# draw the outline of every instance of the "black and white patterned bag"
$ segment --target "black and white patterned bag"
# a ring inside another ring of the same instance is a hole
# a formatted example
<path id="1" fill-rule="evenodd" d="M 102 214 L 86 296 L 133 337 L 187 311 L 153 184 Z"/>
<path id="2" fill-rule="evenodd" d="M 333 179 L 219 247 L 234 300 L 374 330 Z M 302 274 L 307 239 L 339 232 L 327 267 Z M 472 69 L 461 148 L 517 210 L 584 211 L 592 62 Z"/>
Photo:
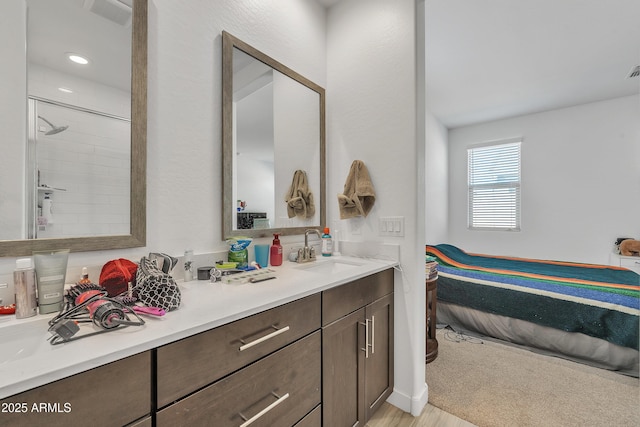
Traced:
<path id="1" fill-rule="evenodd" d="M 158 268 L 156 261 L 143 256 L 136 272 L 136 284 L 133 290 L 139 301 L 150 307 L 158 307 L 168 311 L 176 310 L 180 306 L 181 298 L 181 294 L 177 284 L 171 275 Z"/>

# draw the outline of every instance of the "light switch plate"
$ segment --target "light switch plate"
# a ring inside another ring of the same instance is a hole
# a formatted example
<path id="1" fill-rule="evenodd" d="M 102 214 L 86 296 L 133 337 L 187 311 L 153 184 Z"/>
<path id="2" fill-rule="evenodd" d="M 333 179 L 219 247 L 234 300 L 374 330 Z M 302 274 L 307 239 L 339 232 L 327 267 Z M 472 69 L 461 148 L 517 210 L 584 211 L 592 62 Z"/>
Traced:
<path id="1" fill-rule="evenodd" d="M 389 236 L 404 237 L 404 216 L 394 216 L 392 217 L 380 217 L 379 222 L 379 236 Z"/>

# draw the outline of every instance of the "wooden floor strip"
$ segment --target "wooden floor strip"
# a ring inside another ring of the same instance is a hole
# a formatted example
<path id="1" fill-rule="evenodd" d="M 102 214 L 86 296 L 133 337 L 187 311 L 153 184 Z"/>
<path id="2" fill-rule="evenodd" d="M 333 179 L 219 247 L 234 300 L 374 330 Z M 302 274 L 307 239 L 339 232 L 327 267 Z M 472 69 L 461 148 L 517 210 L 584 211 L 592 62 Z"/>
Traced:
<path id="1" fill-rule="evenodd" d="M 468 422 L 441 410 L 429 404 L 426 405 L 419 417 L 414 417 L 390 404 L 385 402 L 381 407 L 366 424 L 367 427 L 464 427 L 475 427 L 475 425 Z"/>

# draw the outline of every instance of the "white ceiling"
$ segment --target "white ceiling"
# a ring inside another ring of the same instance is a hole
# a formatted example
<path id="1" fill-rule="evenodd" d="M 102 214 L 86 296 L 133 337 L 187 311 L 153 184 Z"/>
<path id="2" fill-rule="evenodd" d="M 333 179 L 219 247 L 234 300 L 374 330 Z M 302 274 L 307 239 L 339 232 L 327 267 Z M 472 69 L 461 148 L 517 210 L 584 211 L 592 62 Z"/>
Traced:
<path id="1" fill-rule="evenodd" d="M 29 62 L 57 70 L 65 74 L 72 74 L 82 78 L 94 81 L 129 92 L 131 76 L 130 72 L 131 66 L 131 25 L 121 25 L 91 11 L 91 5 L 102 6 L 103 10 L 126 9 L 127 0 L 27 0 L 28 10 L 28 26 L 27 49 Z M 71 63 L 64 54 L 68 52 L 74 52 L 88 57 L 91 61 L 86 67 Z"/>
<path id="2" fill-rule="evenodd" d="M 640 0 L 426 0 L 426 30 L 427 104 L 432 113 L 449 128 L 639 93 L 640 78 L 625 78 L 633 67 L 640 64 Z"/>
<path id="3" fill-rule="evenodd" d="M 448 128 L 638 93 L 640 86 L 640 78 L 631 79 L 625 78 L 632 68 L 640 63 L 640 0 L 425 0 L 426 23 L 427 102 L 429 110 Z M 36 53 L 49 66 L 63 70 L 71 66 L 62 55 L 68 51 L 86 52 L 92 60 L 90 66 L 80 70 L 88 78 L 94 78 L 116 87 L 126 88 L 129 83 L 129 28 L 124 28 L 89 12 L 81 7 L 90 0 L 30 0 L 30 53 Z M 88 42 L 97 34 L 102 35 L 99 47 L 89 47 Z M 328 7 L 342 0 L 316 0 Z M 45 8 L 40 14 L 35 12 L 35 4 Z M 97 77 L 89 77 L 89 71 L 101 74 Z M 62 18 L 70 19 L 67 23 L 61 23 Z"/>

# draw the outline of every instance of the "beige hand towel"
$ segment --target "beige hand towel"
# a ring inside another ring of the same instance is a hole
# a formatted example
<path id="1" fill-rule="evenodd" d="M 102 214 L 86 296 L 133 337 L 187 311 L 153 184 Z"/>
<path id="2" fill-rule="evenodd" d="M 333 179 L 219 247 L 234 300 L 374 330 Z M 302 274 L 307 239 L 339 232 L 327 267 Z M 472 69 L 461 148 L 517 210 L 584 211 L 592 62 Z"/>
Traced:
<path id="1" fill-rule="evenodd" d="M 363 162 L 359 160 L 355 160 L 351 166 L 350 171 L 344 186 L 343 194 L 338 194 L 338 200 L 341 219 L 347 219 L 362 216 L 366 217 L 371 210 L 375 202 L 375 192 L 367 169 Z"/>
<path id="2" fill-rule="evenodd" d="M 298 217 L 306 219 L 314 216 L 315 212 L 315 208 L 313 195 L 308 186 L 306 173 L 301 170 L 294 171 L 294 176 L 289 190 L 285 197 L 287 205 L 288 218 Z"/>

